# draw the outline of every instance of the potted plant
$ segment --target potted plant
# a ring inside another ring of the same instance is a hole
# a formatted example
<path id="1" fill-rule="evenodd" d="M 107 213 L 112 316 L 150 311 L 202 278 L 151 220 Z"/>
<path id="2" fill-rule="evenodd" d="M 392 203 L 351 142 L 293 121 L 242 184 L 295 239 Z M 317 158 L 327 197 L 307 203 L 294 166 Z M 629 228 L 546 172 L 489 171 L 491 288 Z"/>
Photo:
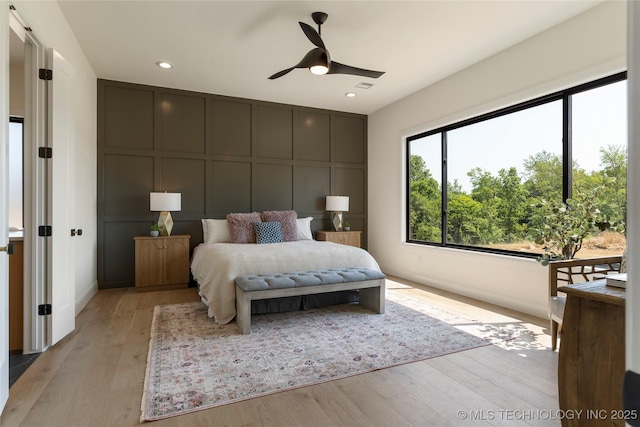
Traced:
<path id="1" fill-rule="evenodd" d="M 151 225 L 150 230 L 150 235 L 153 237 L 158 237 L 160 233 L 160 226 L 157 224 L 155 223 Z"/>
<path id="2" fill-rule="evenodd" d="M 351 225 L 349 221 L 344 221 L 343 224 L 343 230 L 346 231 L 350 231 Z"/>

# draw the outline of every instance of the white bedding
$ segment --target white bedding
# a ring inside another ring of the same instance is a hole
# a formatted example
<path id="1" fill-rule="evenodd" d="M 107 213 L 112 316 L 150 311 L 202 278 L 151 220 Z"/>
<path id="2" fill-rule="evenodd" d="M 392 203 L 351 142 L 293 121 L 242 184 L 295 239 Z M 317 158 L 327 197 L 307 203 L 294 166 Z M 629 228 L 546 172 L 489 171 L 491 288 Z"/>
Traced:
<path id="1" fill-rule="evenodd" d="M 195 279 L 198 283 L 200 296 L 209 307 L 208 313 L 217 323 L 226 324 L 234 318 L 236 313 L 235 302 L 235 278 L 242 275 L 295 272 L 329 268 L 362 267 L 380 271 L 378 264 L 372 256 L 363 249 L 329 242 L 308 240 L 268 244 L 202 243 L 195 248 L 190 268 Z"/>

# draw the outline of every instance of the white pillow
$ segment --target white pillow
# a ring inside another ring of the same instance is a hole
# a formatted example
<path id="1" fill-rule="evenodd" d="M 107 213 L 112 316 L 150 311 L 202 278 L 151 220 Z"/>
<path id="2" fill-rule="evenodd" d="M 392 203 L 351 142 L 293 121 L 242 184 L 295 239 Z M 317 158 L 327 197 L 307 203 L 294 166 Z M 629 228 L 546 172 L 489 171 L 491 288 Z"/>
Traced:
<path id="1" fill-rule="evenodd" d="M 228 223 L 226 219 L 202 219 L 203 237 L 203 243 L 231 243 L 231 236 Z"/>
<path id="2" fill-rule="evenodd" d="M 305 218 L 296 218 L 297 232 L 297 236 L 298 240 L 313 240 L 313 237 L 310 224 L 314 217 L 307 217 Z"/>

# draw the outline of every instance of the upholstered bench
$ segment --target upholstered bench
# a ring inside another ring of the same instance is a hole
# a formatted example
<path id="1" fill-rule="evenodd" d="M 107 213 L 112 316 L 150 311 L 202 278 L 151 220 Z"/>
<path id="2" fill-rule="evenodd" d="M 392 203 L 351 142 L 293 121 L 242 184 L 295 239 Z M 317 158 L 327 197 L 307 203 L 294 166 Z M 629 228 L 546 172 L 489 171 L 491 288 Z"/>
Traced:
<path id="1" fill-rule="evenodd" d="M 243 334 L 249 334 L 251 325 L 251 301 L 264 299 L 315 294 L 348 290 L 359 290 L 359 303 L 369 309 L 381 314 L 385 312 L 385 274 L 368 268 L 355 268 L 328 269 L 299 272 L 240 276 L 235 279 L 236 289 L 236 319 L 239 330 Z"/>

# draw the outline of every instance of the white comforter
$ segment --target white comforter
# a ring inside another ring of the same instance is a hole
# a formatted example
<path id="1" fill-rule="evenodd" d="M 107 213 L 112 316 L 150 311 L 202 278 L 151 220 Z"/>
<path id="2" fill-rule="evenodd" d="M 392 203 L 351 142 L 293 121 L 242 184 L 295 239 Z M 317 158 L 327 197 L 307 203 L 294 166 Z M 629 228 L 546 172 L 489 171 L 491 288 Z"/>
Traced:
<path id="1" fill-rule="evenodd" d="M 329 242 L 309 240 L 269 244 L 238 244 L 224 243 L 200 244 L 195 248 L 191 264 L 191 271 L 199 286 L 200 296 L 209 307 L 208 314 L 218 323 L 225 324 L 231 321 L 236 315 L 235 298 L 235 278 L 242 275 L 295 272 L 329 268 L 362 267 L 380 271 L 378 264 L 372 256 L 363 249 Z"/>

